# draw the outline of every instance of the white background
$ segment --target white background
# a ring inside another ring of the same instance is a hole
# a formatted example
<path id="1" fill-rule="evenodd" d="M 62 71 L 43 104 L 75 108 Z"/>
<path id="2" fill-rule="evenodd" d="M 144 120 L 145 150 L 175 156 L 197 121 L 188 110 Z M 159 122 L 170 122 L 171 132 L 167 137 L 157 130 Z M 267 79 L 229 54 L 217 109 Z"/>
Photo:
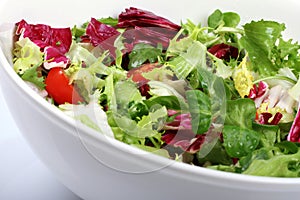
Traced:
<path id="1" fill-rule="evenodd" d="M 31 150 L 16 126 L 9 112 L 0 89 L 0 200 L 79 200 L 79 198 L 59 182 L 58 182 L 54 176 L 38 159 Z"/>

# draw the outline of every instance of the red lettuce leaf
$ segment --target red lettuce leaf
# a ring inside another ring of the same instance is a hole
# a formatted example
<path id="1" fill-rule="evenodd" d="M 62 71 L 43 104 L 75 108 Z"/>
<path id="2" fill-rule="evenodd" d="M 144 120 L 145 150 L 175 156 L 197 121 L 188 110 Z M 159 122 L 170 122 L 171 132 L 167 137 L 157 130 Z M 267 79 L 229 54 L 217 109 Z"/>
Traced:
<path id="1" fill-rule="evenodd" d="M 170 40 L 171 39 L 179 32 L 172 29 L 169 29 L 157 27 L 135 27 L 132 29 L 127 29 L 124 33 L 123 35 L 125 39 L 126 45 L 127 43 L 126 47 L 129 47 L 127 51 L 130 52 L 135 45 L 139 43 L 143 43 L 151 45 L 155 47 L 159 44 L 161 44 L 164 50 L 168 48 Z"/>
<path id="2" fill-rule="evenodd" d="M 252 89 L 251 89 L 249 94 L 248 97 L 249 98 L 253 100 L 256 100 L 254 99 L 259 98 L 263 96 L 266 92 L 268 88 L 268 84 L 262 81 L 260 81 L 258 85 L 258 86 L 255 84 L 254 84 Z"/>
<path id="3" fill-rule="evenodd" d="M 167 144 L 175 147 L 179 147 L 181 149 L 186 152 L 193 153 L 195 153 L 200 150 L 202 144 L 204 143 L 205 139 L 205 134 L 200 135 L 196 135 L 190 130 L 186 130 L 188 129 L 184 130 L 180 130 L 174 131 L 176 130 L 170 130 L 166 131 L 164 135 L 162 135 L 162 140 Z"/>
<path id="4" fill-rule="evenodd" d="M 124 45 L 126 49 L 122 50 L 123 55 L 130 53 L 135 45 L 139 43 L 145 43 L 156 47 L 160 43 L 165 50 L 168 47 L 170 39 L 172 39 L 178 32 L 181 27 L 175 24 L 164 18 L 157 16 L 151 12 L 131 7 L 124 12 L 119 15 L 118 22 L 117 26 L 115 27 L 102 23 L 94 18 L 92 18 L 88 25 L 86 29 L 86 34 L 81 37 L 81 41 L 84 42 L 91 43 L 95 47 L 99 47 L 103 50 L 109 50 L 112 57 L 115 58 L 115 50 L 114 43 L 117 37 L 122 33 L 117 32 L 117 28 L 124 28 L 125 30 L 122 34 L 124 41 Z"/>
<path id="5" fill-rule="evenodd" d="M 293 142 L 300 142 L 300 105 L 299 107 L 297 113 L 290 130 L 288 135 L 287 140 Z"/>
<path id="6" fill-rule="evenodd" d="M 139 43 L 145 43 L 151 45 L 155 47 L 159 44 L 162 44 L 163 49 L 167 49 L 170 40 L 177 34 L 181 27 L 178 25 L 162 17 L 158 16 L 151 12 L 144 10 L 136 8 L 130 7 L 120 14 L 118 19 L 118 23 L 117 27 L 122 28 L 127 28 L 123 35 L 126 40 L 125 46 L 128 48 L 126 52 L 130 52 L 132 50 L 133 46 Z"/>
<path id="7" fill-rule="evenodd" d="M 91 18 L 91 20 L 88 25 L 86 31 L 86 35 L 83 36 L 83 38 L 89 38 L 92 45 L 96 47 L 96 46 L 100 45 L 107 40 L 113 37 L 115 38 L 120 34 L 115 28 L 108 25 L 102 23 L 94 18 Z"/>
<path id="8" fill-rule="evenodd" d="M 63 54 L 67 53 L 69 51 L 72 41 L 72 36 L 71 29 L 69 28 L 52 28 L 51 26 L 42 24 L 29 24 L 24 20 L 19 21 L 21 22 L 16 23 L 16 35 L 18 36 L 22 35 L 24 38 L 27 37 L 33 42 L 40 47 L 43 52 L 44 48 L 49 46 L 53 47 L 57 49 Z"/>
<path id="9" fill-rule="evenodd" d="M 121 28 L 136 27 L 136 26 L 141 27 L 159 27 L 169 29 L 180 30 L 180 26 L 162 17 L 158 16 L 151 12 L 144 10 L 132 7 L 130 7 L 120 14 L 118 20 L 118 24 L 117 26 Z"/>
<path id="10" fill-rule="evenodd" d="M 280 121 L 283 116 L 280 112 L 277 112 L 270 123 L 270 125 L 278 125 Z"/>
<path id="11" fill-rule="evenodd" d="M 81 41 L 90 43 L 95 47 L 99 47 L 103 50 L 109 50 L 112 56 L 115 58 L 115 52 L 116 48 L 114 47 L 114 43 L 116 39 L 120 34 L 114 27 L 102 23 L 94 18 L 91 18 L 91 19 L 86 29 L 86 35 L 81 36 Z"/>
<path id="12" fill-rule="evenodd" d="M 168 112 L 169 116 L 175 116 L 174 120 L 171 122 L 167 123 L 166 127 L 165 128 L 165 132 L 162 136 L 162 140 L 168 145 L 175 146 L 173 147 L 178 147 L 184 151 L 191 153 L 195 153 L 200 150 L 201 146 L 205 140 L 206 135 L 204 134 L 200 135 L 196 135 L 192 130 L 191 120 L 191 116 L 189 113 L 183 114 L 178 114 L 177 111 L 169 110 Z"/>
<path id="13" fill-rule="evenodd" d="M 44 63 L 44 67 L 49 70 L 50 69 L 54 67 L 59 67 L 57 66 L 64 68 L 69 64 L 70 60 L 63 54 L 57 49 L 53 47 L 49 46 L 50 47 L 45 47 L 44 51 L 45 55 L 45 60 L 48 61 Z"/>
<path id="14" fill-rule="evenodd" d="M 217 57 L 217 58 L 227 60 L 229 61 L 231 57 L 232 58 L 236 59 L 238 57 L 239 51 L 238 53 L 238 48 L 222 43 L 221 44 L 217 44 L 208 49 L 209 52 Z"/>

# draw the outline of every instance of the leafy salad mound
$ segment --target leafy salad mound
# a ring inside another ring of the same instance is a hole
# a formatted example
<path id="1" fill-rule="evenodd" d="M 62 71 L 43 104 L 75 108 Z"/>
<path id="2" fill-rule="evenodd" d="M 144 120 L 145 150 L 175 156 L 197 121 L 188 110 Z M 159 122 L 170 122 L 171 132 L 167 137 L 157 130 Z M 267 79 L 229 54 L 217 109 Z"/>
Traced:
<path id="1" fill-rule="evenodd" d="M 300 82 L 299 76 L 300 68 L 299 44 L 291 39 L 286 41 L 282 35 L 286 25 L 273 21 L 264 20 L 254 21 L 241 25 L 238 13 L 216 10 L 207 18 L 207 25 L 198 24 L 188 20 L 178 25 L 165 18 L 145 10 L 129 7 L 117 16 L 98 19 L 92 18 L 81 26 L 75 26 L 71 28 L 56 28 L 43 24 L 29 24 L 24 19 L 16 24 L 14 50 L 14 71 L 44 98 L 67 114 L 96 130 L 123 142 L 136 147 L 176 160 L 198 166 L 224 171 L 251 175 L 281 177 L 300 177 L 300 114 L 299 110 Z"/>

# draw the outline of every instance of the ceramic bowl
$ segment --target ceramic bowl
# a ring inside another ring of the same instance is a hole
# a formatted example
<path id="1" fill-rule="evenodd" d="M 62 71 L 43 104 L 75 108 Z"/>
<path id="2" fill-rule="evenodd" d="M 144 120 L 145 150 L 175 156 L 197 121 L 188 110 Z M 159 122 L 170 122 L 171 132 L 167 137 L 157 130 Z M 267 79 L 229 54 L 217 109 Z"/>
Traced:
<path id="1" fill-rule="evenodd" d="M 16 0 L 5 0 L 0 2 L 0 39 L 1 43 L 0 58 L 0 84 L 6 101 L 17 125 L 30 146 L 43 163 L 50 169 L 61 182 L 80 197 L 87 200 L 112 199 L 204 199 L 208 200 L 225 199 L 242 199 L 246 200 L 261 199 L 297 199 L 300 195 L 300 178 L 275 178 L 250 176 L 217 171 L 176 162 L 132 147 L 97 132 L 78 123 L 47 102 L 25 84 L 14 71 L 11 64 L 11 42 L 8 38 L 10 28 L 12 24 L 22 19 L 32 23 L 42 23 L 54 26 L 71 26 L 84 22 L 92 17 L 112 16 L 131 6 L 147 9 L 178 23 L 183 19 L 189 19 L 204 23 L 208 15 L 218 8 L 224 11 L 234 11 L 241 15 L 242 23 L 263 18 L 274 20 L 285 23 L 287 27 L 286 36 L 300 40 L 299 16 L 300 2 L 296 0 L 253 0 L 249 1 L 231 0 L 184 0 L 161 1 L 145 0 L 114 0 L 106 1 L 102 0 L 70 1 L 53 0 L 49 1 L 35 0 L 20 1 Z"/>

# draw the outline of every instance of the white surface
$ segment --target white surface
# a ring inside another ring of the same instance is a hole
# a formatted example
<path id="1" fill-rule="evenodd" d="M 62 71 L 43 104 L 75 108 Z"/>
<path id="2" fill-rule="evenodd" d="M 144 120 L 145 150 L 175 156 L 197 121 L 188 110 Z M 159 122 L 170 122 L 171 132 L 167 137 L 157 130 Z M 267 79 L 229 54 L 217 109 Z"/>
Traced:
<path id="1" fill-rule="evenodd" d="M 79 200 L 80 198 L 75 195 L 59 182 L 58 182 L 54 176 L 38 159 L 33 153 L 15 125 L 15 124 L 7 108 L 0 90 L 0 144 L 0 199 L 3 200 L 45 200 Z"/>

